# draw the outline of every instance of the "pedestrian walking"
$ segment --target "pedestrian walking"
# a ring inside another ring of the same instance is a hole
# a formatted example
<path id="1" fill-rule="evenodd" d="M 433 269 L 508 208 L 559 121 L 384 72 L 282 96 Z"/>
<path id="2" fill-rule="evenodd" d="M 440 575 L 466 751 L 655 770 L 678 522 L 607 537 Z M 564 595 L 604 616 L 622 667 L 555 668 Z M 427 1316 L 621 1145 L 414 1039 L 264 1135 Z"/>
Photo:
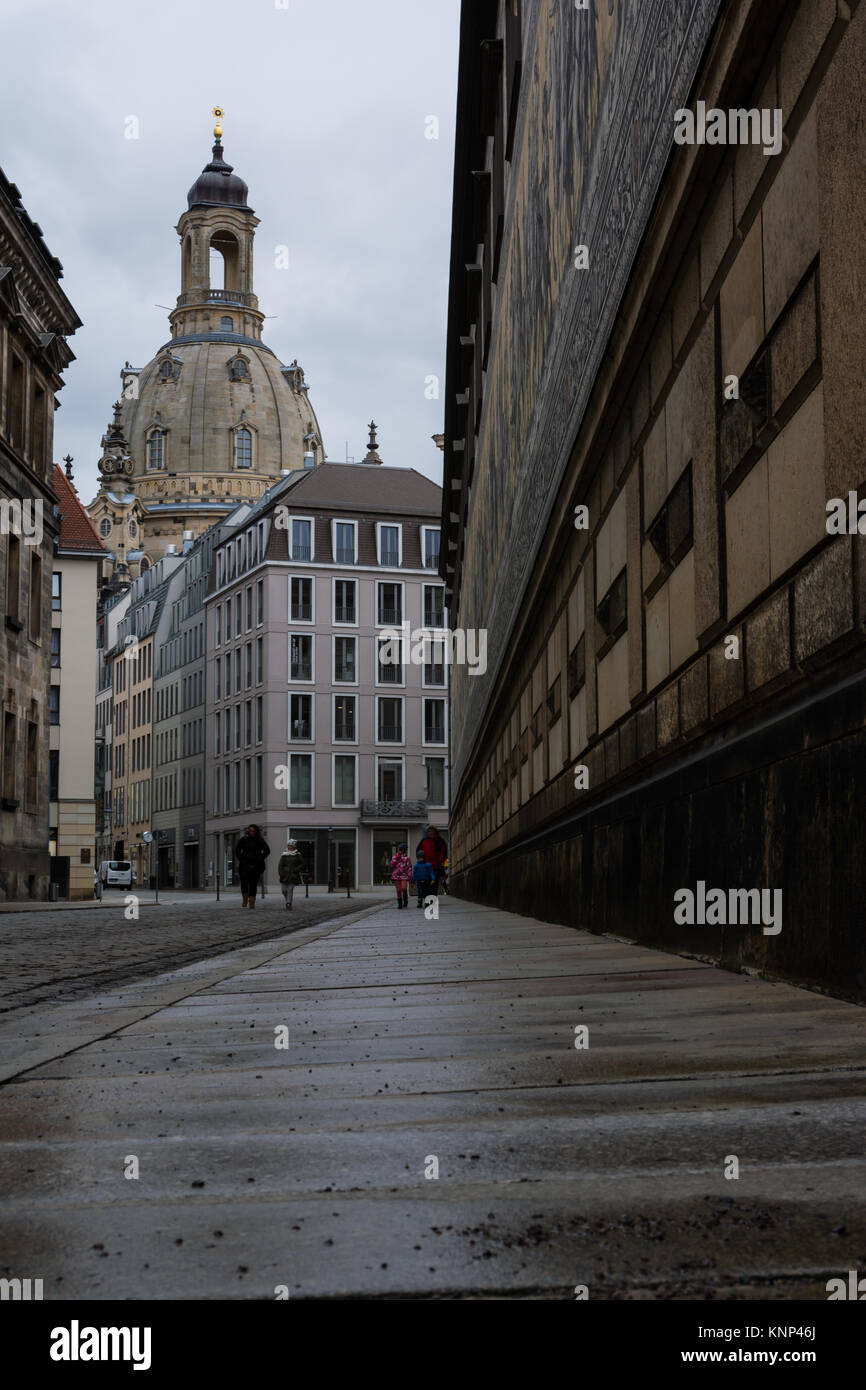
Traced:
<path id="1" fill-rule="evenodd" d="M 432 865 L 426 861 L 424 852 L 419 850 L 416 863 L 412 870 L 412 882 L 416 885 L 417 897 L 417 908 L 422 909 L 424 905 L 425 890 L 428 885 L 435 891 L 436 875 Z"/>
<path id="2" fill-rule="evenodd" d="M 266 861 L 270 854 L 270 848 L 262 835 L 260 827 L 255 824 L 250 824 L 246 832 L 238 841 L 235 848 L 235 856 L 238 862 L 243 907 L 255 908 L 258 881 L 264 872 Z"/>
<path id="3" fill-rule="evenodd" d="M 396 852 L 392 857 L 389 864 L 391 878 L 395 886 L 398 903 L 398 910 L 408 906 L 408 885 L 412 877 L 413 866 L 407 852 L 408 847 L 406 843 L 402 843 L 397 846 Z"/>
<path id="4" fill-rule="evenodd" d="M 428 824 L 424 837 L 417 846 L 416 853 L 423 853 L 426 862 L 432 866 L 434 873 L 434 886 L 433 891 L 438 895 L 446 857 L 448 852 L 446 843 L 434 826 Z"/>
<path id="5" fill-rule="evenodd" d="M 278 875 L 282 892 L 284 897 L 286 910 L 292 910 L 294 888 L 301 883 L 303 874 L 304 862 L 294 839 L 289 838 L 286 847 L 278 862 Z"/>

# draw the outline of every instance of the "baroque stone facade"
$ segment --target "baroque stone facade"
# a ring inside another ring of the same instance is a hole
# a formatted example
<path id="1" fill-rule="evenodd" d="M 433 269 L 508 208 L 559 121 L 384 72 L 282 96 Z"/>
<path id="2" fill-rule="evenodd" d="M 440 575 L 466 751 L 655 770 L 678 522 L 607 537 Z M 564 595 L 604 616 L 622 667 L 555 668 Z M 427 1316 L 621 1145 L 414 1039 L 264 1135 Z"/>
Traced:
<path id="1" fill-rule="evenodd" d="M 45 245 L 40 227 L 28 216 L 17 187 L 0 171 L 0 612 L 3 624 L 0 638 L 0 899 L 47 898 L 50 872 L 48 841 L 49 762 L 49 674 L 54 544 L 58 530 L 51 466 L 55 399 L 63 384 L 61 374 L 74 357 L 66 341 L 81 323 L 61 287 L 62 267 Z"/>
<path id="2" fill-rule="evenodd" d="M 859 6 L 707 3 L 536 7 L 506 3 L 464 7 L 449 325 L 443 566 L 455 627 L 489 629 L 490 674 L 482 680 L 454 671 L 454 884 L 465 895 L 858 995 L 866 994 L 866 954 L 857 922 L 866 885 L 853 817 L 865 751 L 863 682 L 864 558 L 859 534 L 828 535 L 826 503 L 863 487 L 862 308 L 866 271 L 861 233 L 866 10 Z M 782 889 L 785 923 L 773 936 L 758 924 L 690 926 L 674 921 L 674 893 L 699 881 L 732 889 Z M 674 144 L 675 112 L 700 100 L 710 107 L 779 112 L 785 136 L 775 157 L 755 145 Z"/>
<path id="3" fill-rule="evenodd" d="M 185 537 L 200 535 L 244 499 L 255 502 L 285 471 L 314 467 L 325 458 L 319 427 L 300 364 L 283 365 L 261 337 L 264 314 L 259 308 L 253 281 L 253 242 L 258 220 L 248 204 L 248 188 L 225 160 L 218 125 L 212 159 L 188 192 L 188 206 L 176 226 L 181 245 L 181 291 L 170 315 L 171 337 L 143 369 L 126 362 L 120 373 L 122 386 L 112 422 L 102 439 L 100 492 L 88 510 L 106 547 L 112 553 L 115 579 L 132 580 L 174 546 L 179 551 Z"/>

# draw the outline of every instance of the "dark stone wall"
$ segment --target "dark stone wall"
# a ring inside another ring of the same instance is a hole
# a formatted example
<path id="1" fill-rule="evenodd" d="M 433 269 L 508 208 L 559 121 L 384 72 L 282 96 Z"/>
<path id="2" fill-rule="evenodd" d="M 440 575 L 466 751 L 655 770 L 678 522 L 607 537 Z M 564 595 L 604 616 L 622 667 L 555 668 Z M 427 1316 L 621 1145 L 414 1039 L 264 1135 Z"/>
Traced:
<path id="1" fill-rule="evenodd" d="M 757 722 L 742 738 L 723 746 L 711 742 L 670 763 L 661 777 L 624 787 L 600 805 L 552 825 L 453 877 L 454 894 L 596 933 L 611 929 L 628 939 L 714 960 L 730 970 L 751 969 L 866 1003 L 866 844 L 862 810 L 866 771 L 866 673 L 855 670 L 834 676 L 832 685 Z M 700 878 L 710 887 L 782 889 L 782 929 L 778 936 L 765 936 L 760 926 L 683 926 L 674 921 L 674 892 L 681 887 L 693 889 Z"/>

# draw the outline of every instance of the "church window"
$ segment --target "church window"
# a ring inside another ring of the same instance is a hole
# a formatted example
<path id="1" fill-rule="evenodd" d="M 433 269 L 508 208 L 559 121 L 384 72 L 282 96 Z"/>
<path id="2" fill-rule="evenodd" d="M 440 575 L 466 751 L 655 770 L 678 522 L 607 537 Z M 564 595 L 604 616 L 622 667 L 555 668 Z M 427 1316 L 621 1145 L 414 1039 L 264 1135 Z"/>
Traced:
<path id="1" fill-rule="evenodd" d="M 160 379 L 164 382 L 172 379 L 173 369 L 171 361 L 166 359 L 160 364 L 159 373 Z"/>
<path id="2" fill-rule="evenodd" d="M 158 428 L 154 428 L 148 437 L 147 444 L 147 468 L 153 470 L 162 470 L 165 466 L 165 442 L 166 432 Z"/>
<path id="3" fill-rule="evenodd" d="M 220 328 L 224 331 L 232 332 L 234 328 L 232 316 L 222 316 L 220 320 Z"/>
<path id="4" fill-rule="evenodd" d="M 239 469 L 252 469 L 252 435 L 250 429 L 240 428 L 235 433 L 235 467 Z"/>
<path id="5" fill-rule="evenodd" d="M 100 523 L 99 529 L 101 537 L 106 538 L 111 534 L 111 523 L 108 518 L 104 518 Z"/>
<path id="6" fill-rule="evenodd" d="M 137 525 L 134 519 L 130 519 L 128 525 L 129 535 L 134 538 L 137 533 Z"/>

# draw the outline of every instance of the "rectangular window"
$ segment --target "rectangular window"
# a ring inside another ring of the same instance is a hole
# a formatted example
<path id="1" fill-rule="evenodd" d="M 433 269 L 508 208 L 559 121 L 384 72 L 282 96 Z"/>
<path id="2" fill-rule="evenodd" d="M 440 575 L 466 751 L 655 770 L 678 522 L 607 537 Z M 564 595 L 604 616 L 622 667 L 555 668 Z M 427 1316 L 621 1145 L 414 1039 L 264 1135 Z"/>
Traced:
<path id="1" fill-rule="evenodd" d="M 234 749 L 239 749 L 241 745 L 241 705 L 236 705 L 233 711 L 234 733 Z"/>
<path id="2" fill-rule="evenodd" d="M 35 722 L 27 721 L 26 767 L 26 791 L 25 804 L 28 809 L 36 810 L 38 802 L 38 726 Z"/>
<path id="3" fill-rule="evenodd" d="M 246 631 L 250 631 L 252 627 L 253 598 L 252 593 L 252 588 L 251 586 L 246 589 L 245 612 L 245 625 Z"/>
<path id="4" fill-rule="evenodd" d="M 401 698 L 392 698 L 380 697 L 377 702 L 378 707 L 377 722 L 377 742 L 403 742 L 403 703 Z"/>
<path id="5" fill-rule="evenodd" d="M 377 638 L 377 685 L 389 684 L 402 685 L 404 681 L 403 664 L 403 645 L 402 640 L 396 637 L 390 638 Z"/>
<path id="6" fill-rule="evenodd" d="M 440 744 L 445 742 L 445 701 L 441 699 L 424 699 L 424 743 Z"/>
<path id="7" fill-rule="evenodd" d="M 259 744 L 263 741 L 263 697 L 259 695 L 256 699 L 256 743 Z"/>
<path id="8" fill-rule="evenodd" d="M 234 688 L 236 694 L 241 691 L 241 651 L 239 647 L 234 650 Z"/>
<path id="9" fill-rule="evenodd" d="M 426 801 L 432 806 L 440 807 L 446 805 L 445 786 L 445 759 L 435 758 L 429 758 L 425 760 L 426 766 Z"/>
<path id="10" fill-rule="evenodd" d="M 245 676 L 244 689 L 250 689 L 252 685 L 253 671 L 253 647 L 251 642 L 245 645 Z"/>
<path id="11" fill-rule="evenodd" d="M 290 754 L 290 800 L 292 804 L 301 805 L 312 805 L 312 754 Z"/>
<path id="12" fill-rule="evenodd" d="M 293 693 L 290 697 L 290 739 L 294 741 L 301 740 L 310 740 L 313 736 L 312 714 L 313 706 L 313 698 L 311 694 Z"/>
<path id="13" fill-rule="evenodd" d="M 252 789 L 252 766 L 251 759 L 247 758 L 244 762 L 244 806 L 247 810 L 251 805 Z"/>
<path id="14" fill-rule="evenodd" d="M 239 591 L 235 596 L 234 632 L 236 636 L 240 636 L 242 629 L 242 596 Z"/>
<path id="15" fill-rule="evenodd" d="M 305 577 L 292 577 L 291 581 L 290 622 L 311 622 L 313 617 L 313 582 L 311 578 Z"/>
<path id="16" fill-rule="evenodd" d="M 443 641 L 426 639 L 424 643 L 424 650 L 423 685 L 428 686 L 444 686 L 446 682 L 445 667 L 445 645 Z"/>
<path id="17" fill-rule="evenodd" d="M 32 640 L 37 641 L 41 634 L 42 612 L 42 561 L 38 555 L 32 553 L 30 569 L 29 620 L 29 635 Z"/>
<path id="18" fill-rule="evenodd" d="M 30 452 L 34 467 L 40 473 L 44 472 L 45 464 L 46 410 L 46 400 L 45 391 L 34 381 L 32 390 L 31 413 Z"/>
<path id="19" fill-rule="evenodd" d="M 334 622 L 356 625 L 357 621 L 356 592 L 356 581 L 346 580 L 336 580 L 334 586 Z"/>
<path id="20" fill-rule="evenodd" d="M 59 750 L 49 750 L 49 800 L 55 802 L 59 799 Z"/>
<path id="21" fill-rule="evenodd" d="M 377 625 L 393 626 L 402 624 L 402 585 L 398 583 L 378 583 L 377 588 Z"/>
<path id="22" fill-rule="evenodd" d="M 218 756 L 221 752 L 221 716 L 218 712 L 215 717 L 214 726 L 214 753 Z"/>
<path id="23" fill-rule="evenodd" d="M 355 546 L 356 532 L 355 524 L 350 522 L 334 522 L 334 534 L 335 560 L 338 565 L 351 565 L 356 563 L 356 550 Z"/>
<path id="24" fill-rule="evenodd" d="M 247 701 L 245 705 L 244 732 L 244 743 L 245 747 L 249 747 L 252 742 L 252 701 Z"/>
<path id="25" fill-rule="evenodd" d="M 378 800 L 388 802 L 400 802 L 403 798 L 403 768 L 401 762 L 382 760 L 378 760 L 377 783 Z"/>
<path id="26" fill-rule="evenodd" d="M 263 639 L 260 637 L 256 639 L 256 684 L 261 684 L 264 678 L 263 663 Z"/>
<path id="27" fill-rule="evenodd" d="M 20 575 L 21 545 L 18 537 L 10 531 L 7 536 L 6 612 L 7 618 L 17 625 L 20 620 Z"/>
<path id="28" fill-rule="evenodd" d="M 347 741 L 354 742 L 356 738 L 356 696 L 336 696 L 334 700 L 334 741 Z"/>
<path id="29" fill-rule="evenodd" d="M 231 748 L 231 711 L 227 708 L 224 712 L 224 750 L 227 754 Z"/>
<path id="30" fill-rule="evenodd" d="M 423 585 L 424 627 L 444 627 L 444 587 L 428 585 Z"/>
<path id="31" fill-rule="evenodd" d="M 222 613 L 221 606 L 217 604 L 215 611 L 215 646 L 220 646 L 222 641 Z"/>
<path id="32" fill-rule="evenodd" d="M 264 580 L 258 580 L 256 584 L 256 622 L 257 626 L 262 625 L 264 620 Z"/>
<path id="33" fill-rule="evenodd" d="M 231 599 L 228 599 L 225 604 L 225 635 L 226 641 L 230 640 L 232 636 L 232 610 Z"/>
<path id="34" fill-rule="evenodd" d="M 334 788 L 333 801 L 335 806 L 353 806 L 356 802 L 356 760 L 354 756 L 340 755 L 334 755 Z"/>
<path id="35" fill-rule="evenodd" d="M 358 679 L 357 672 L 357 639 L 353 637 L 337 636 L 334 640 L 334 682 L 356 684 Z"/>
<path id="36" fill-rule="evenodd" d="M 379 554 L 379 564 L 384 567 L 399 567 L 401 560 L 401 527 L 394 525 L 379 524 L 378 528 Z"/>
<path id="37" fill-rule="evenodd" d="M 60 722 L 60 687 L 52 684 L 49 688 L 49 723 L 57 726 Z"/>
<path id="38" fill-rule="evenodd" d="M 61 630 L 58 628 L 53 628 L 51 632 L 51 651 L 50 664 L 52 668 L 59 668 L 61 664 Z"/>
<path id="39" fill-rule="evenodd" d="M 313 677 L 313 640 L 310 634 L 292 634 L 290 638 L 290 681 L 310 681 Z"/>
<path id="40" fill-rule="evenodd" d="M 440 528 L 422 527 L 422 556 L 424 568 L 438 570 L 440 550 Z"/>
<path id="41" fill-rule="evenodd" d="M 260 808 L 263 804 L 263 757 L 259 754 L 255 760 L 255 806 Z"/>
<path id="42" fill-rule="evenodd" d="M 224 665 L 224 678 L 223 697 L 227 699 L 231 694 L 231 654 L 226 654 Z"/>
<path id="43" fill-rule="evenodd" d="M 241 767 L 240 762 L 236 762 L 233 766 L 234 772 L 233 780 L 234 788 L 234 810 L 238 811 L 241 807 Z"/>
<path id="44" fill-rule="evenodd" d="M 62 605 L 62 594 L 61 575 L 55 571 L 52 575 L 52 611 L 61 611 Z"/>
<path id="45" fill-rule="evenodd" d="M 313 558 L 312 537 L 312 523 L 311 519 L 292 518 L 290 534 L 291 539 L 290 550 L 290 560 L 310 562 Z"/>

